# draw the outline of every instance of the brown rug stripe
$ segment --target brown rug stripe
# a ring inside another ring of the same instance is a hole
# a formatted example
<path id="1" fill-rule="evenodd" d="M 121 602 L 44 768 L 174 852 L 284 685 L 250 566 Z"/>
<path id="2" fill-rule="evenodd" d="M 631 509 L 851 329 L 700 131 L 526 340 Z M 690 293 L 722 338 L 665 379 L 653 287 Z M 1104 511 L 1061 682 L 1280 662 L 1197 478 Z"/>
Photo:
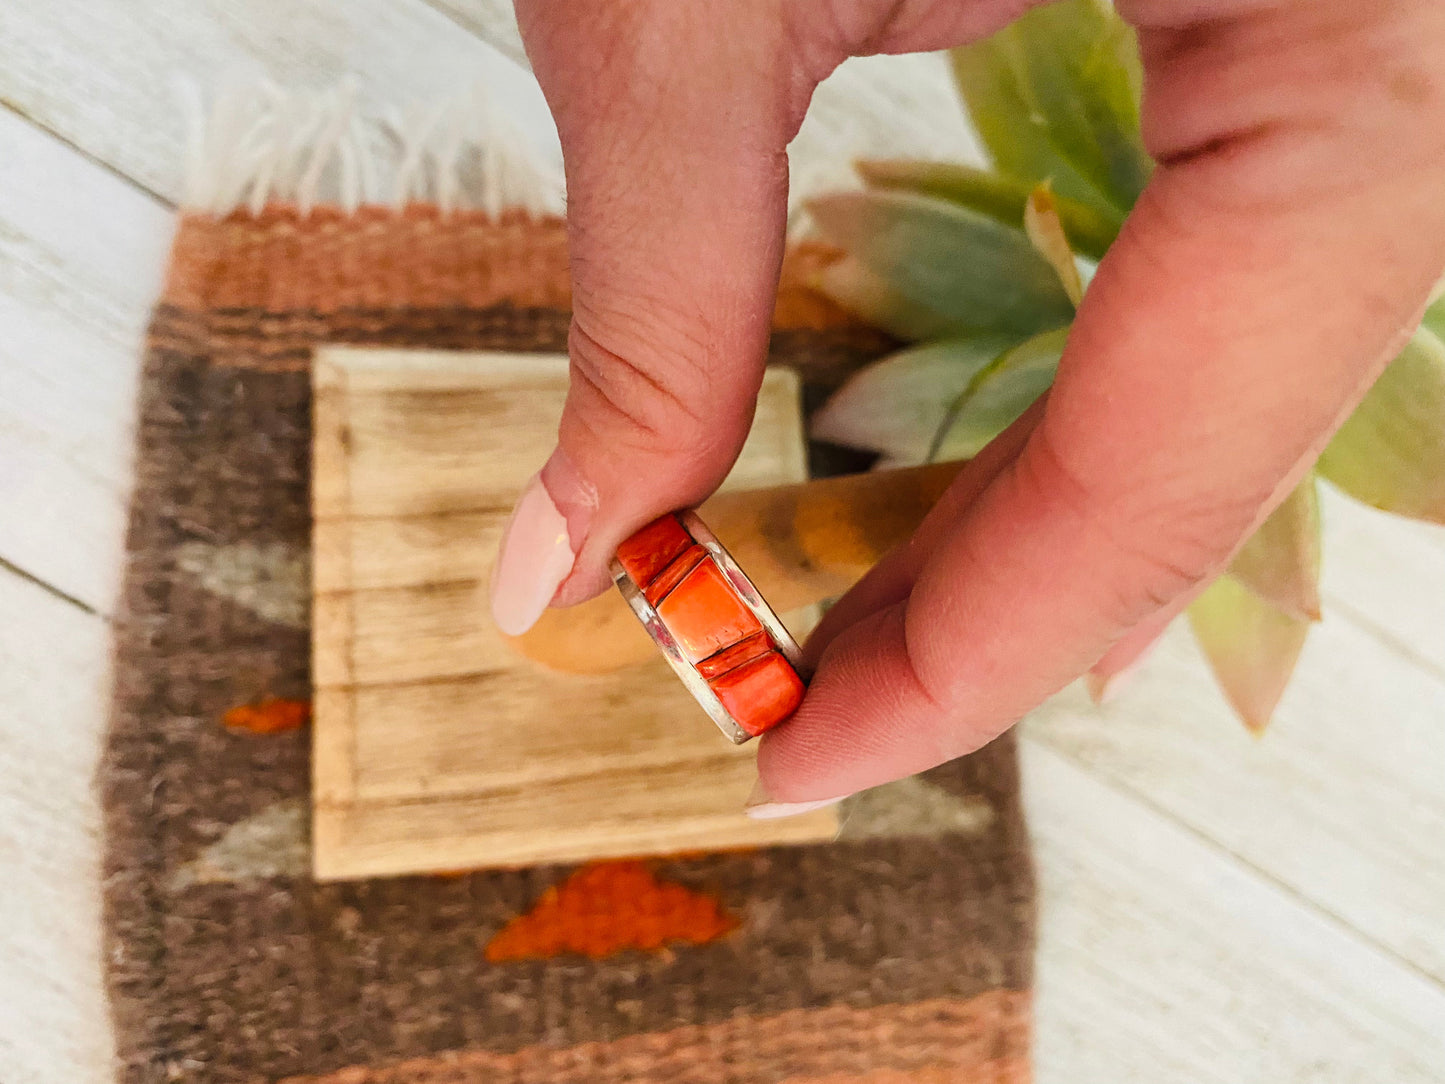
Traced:
<path id="1" fill-rule="evenodd" d="M 100 782 L 106 816 L 107 963 L 122 1077 L 128 1084 L 180 1080 L 253 1083 L 290 1077 L 429 1082 L 463 1058 L 469 1080 L 808 1081 L 1024 1081 L 1033 929 L 1033 892 L 1011 740 L 926 774 L 927 784 L 986 808 L 976 830 L 872 837 L 823 846 L 683 857 L 651 864 L 657 876 L 715 897 L 740 926 L 718 940 L 657 953 L 628 951 L 597 960 L 571 956 L 488 963 L 484 946 L 573 869 L 559 867 L 318 886 L 302 874 L 309 734 L 298 730 L 262 735 L 228 729 L 221 721 L 238 705 L 310 696 L 305 606 L 284 604 L 308 553 L 309 351 L 320 342 L 553 351 L 566 345 L 565 254 L 559 223 L 487 222 L 417 209 L 403 216 L 318 212 L 305 221 L 283 208 L 256 219 L 183 219 L 166 296 L 154 317 L 140 395 L 137 470 L 122 601 L 115 625 L 115 701 Z M 796 322 L 775 332 L 772 359 L 805 372 L 812 396 L 888 347 L 882 335 L 832 319 L 810 301 Z M 221 846 L 231 866 L 204 863 Z M 749 1039 L 748 1020 L 772 1039 Z"/>
<path id="2" fill-rule="evenodd" d="M 603 1043 L 587 1043 L 561 1048 L 534 1045 L 505 1056 L 486 1051 L 455 1051 L 384 1067 L 354 1066 L 330 1074 L 289 1078 L 281 1084 L 620 1084 L 646 1079 L 668 1080 L 672 1084 L 773 1084 L 780 1079 L 794 1084 L 918 1084 L 965 1080 L 988 1084 L 1013 1084 L 1027 1080 L 1028 1012 L 1027 996 L 1011 991 L 993 991 L 964 1002 L 933 1000 L 861 1010 L 844 1006 L 786 1012 L 771 1016 L 736 1016 L 718 1024 L 685 1027 Z"/>

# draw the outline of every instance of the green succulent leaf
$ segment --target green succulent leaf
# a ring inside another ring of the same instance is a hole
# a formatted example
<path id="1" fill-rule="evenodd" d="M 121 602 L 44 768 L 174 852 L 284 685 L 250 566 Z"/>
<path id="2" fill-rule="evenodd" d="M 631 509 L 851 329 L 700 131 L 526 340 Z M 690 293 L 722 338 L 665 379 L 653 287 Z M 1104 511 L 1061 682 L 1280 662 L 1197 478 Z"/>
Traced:
<path id="1" fill-rule="evenodd" d="M 911 191 L 947 200 L 973 209 L 1014 227 L 1022 228 L 1028 199 L 1037 183 L 956 163 L 898 159 L 894 160 L 862 160 L 855 166 L 866 183 L 875 188 Z M 1123 222 L 1123 215 L 1112 207 L 1105 208 L 1063 196 L 1056 192 L 1054 196 L 1056 210 L 1072 248 L 1082 255 L 1097 262 L 1116 238 Z"/>
<path id="2" fill-rule="evenodd" d="M 810 432 L 815 439 L 881 453 L 888 463 L 901 466 L 926 462 L 932 437 L 942 423 L 950 402 L 962 393 L 978 373 L 997 359 L 1015 340 L 1006 334 L 986 333 L 946 340 L 896 353 L 857 372 L 814 414 Z"/>
<path id="3" fill-rule="evenodd" d="M 815 286 L 840 305 L 872 325 L 904 341 L 934 340 L 963 334 L 968 330 L 966 326 L 903 296 L 852 256 L 845 256 L 823 269 L 817 276 Z"/>
<path id="4" fill-rule="evenodd" d="M 1320 618 L 1319 580 L 1321 564 L 1321 530 L 1317 485 L 1311 474 L 1301 483 L 1255 532 L 1235 556 L 1228 570 L 1232 578 L 1271 605 L 1297 620 L 1316 621 Z"/>
<path id="5" fill-rule="evenodd" d="M 1435 287 L 1435 293 L 1440 296 L 1435 296 L 1424 315 L 1421 325 L 1445 342 L 1445 277 Z"/>
<path id="6" fill-rule="evenodd" d="M 1063 0 L 1035 9 L 987 39 L 952 51 L 954 75 L 977 129 L 996 165 L 1003 171 L 1033 182 L 1049 180 L 1063 196 L 1128 212 L 1138 197 L 1153 167 L 1140 135 L 1139 110 L 1141 79 L 1137 46 L 1132 31 L 1103 0 Z"/>
<path id="7" fill-rule="evenodd" d="M 1320 474 L 1352 496 L 1369 505 L 1409 517 L 1445 524 L 1445 342 L 1428 326 L 1422 327 L 1387 368 L 1326 448 L 1316 465 Z"/>
<path id="8" fill-rule="evenodd" d="M 1022 414 L 1052 384 L 1067 338 L 1067 328 L 1062 328 L 1037 335 L 1007 349 L 978 371 L 948 406 L 930 445 L 928 459 L 932 461 L 971 458 Z"/>
<path id="9" fill-rule="evenodd" d="M 1029 185 L 1048 179 L 1061 194 L 1104 210 L 1120 211 L 1053 146 L 1044 119 L 1030 105 L 1015 56 L 1019 47 L 1012 39 L 1014 28 L 1009 27 L 986 39 L 950 51 L 953 76 L 975 127 L 995 167 Z"/>
<path id="10" fill-rule="evenodd" d="M 1310 628 L 1310 621 L 1292 616 L 1270 604 L 1231 575 L 1224 574 L 1204 591 L 1189 608 L 1188 614 L 1193 632 L 1228 702 L 1247 727 L 1260 733 L 1267 725 L 1291 677 Z"/>
<path id="11" fill-rule="evenodd" d="M 808 204 L 819 233 L 851 254 L 863 267 L 912 304 L 937 313 L 952 324 L 977 330 L 1001 330 L 1026 335 L 1068 324 L 1074 309 L 1053 268 L 1037 253 L 1024 234 L 976 211 L 938 199 L 904 192 L 866 191 L 821 197 Z"/>

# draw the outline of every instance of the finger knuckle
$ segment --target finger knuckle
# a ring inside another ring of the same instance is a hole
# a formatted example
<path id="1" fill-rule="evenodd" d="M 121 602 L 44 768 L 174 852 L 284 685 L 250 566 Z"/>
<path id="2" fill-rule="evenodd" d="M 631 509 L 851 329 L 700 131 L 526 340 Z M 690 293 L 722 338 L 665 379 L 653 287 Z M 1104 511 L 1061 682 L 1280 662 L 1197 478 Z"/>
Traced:
<path id="1" fill-rule="evenodd" d="M 1408 0 L 1393 4 L 1364 4 L 1335 0 L 1329 3 L 1268 5 L 1229 17 L 1147 26 L 1142 40 L 1151 89 L 1142 120 L 1146 144 L 1157 161 L 1192 174 L 1191 202 L 1221 210 L 1275 211 L 1299 205 L 1302 200 L 1346 196 L 1366 185 L 1391 182 L 1408 173 L 1437 176 L 1445 141 L 1445 76 L 1440 75 L 1445 9 L 1427 0 Z"/>
<path id="2" fill-rule="evenodd" d="M 1042 429 L 1020 464 L 1024 481 L 1060 504 L 1076 525 L 1088 548 L 1101 548 L 1114 572 L 1100 581 L 1107 616 L 1122 628 L 1131 627 L 1219 573 L 1237 542 L 1251 525 L 1268 496 L 1241 484 L 1206 484 L 1199 478 L 1181 478 L 1176 467 L 1163 467 L 1158 474 L 1141 468 L 1138 478 L 1108 480 L 1107 485 L 1083 472 Z"/>
<path id="3" fill-rule="evenodd" d="M 705 432 L 702 403 L 707 395 L 684 365 L 661 366 L 648 352 L 629 348 L 624 338 L 600 328 L 595 334 L 588 321 L 575 317 L 568 340 L 574 388 L 586 396 L 588 423 L 610 442 L 627 446 L 655 448 L 678 442 L 680 438 Z"/>

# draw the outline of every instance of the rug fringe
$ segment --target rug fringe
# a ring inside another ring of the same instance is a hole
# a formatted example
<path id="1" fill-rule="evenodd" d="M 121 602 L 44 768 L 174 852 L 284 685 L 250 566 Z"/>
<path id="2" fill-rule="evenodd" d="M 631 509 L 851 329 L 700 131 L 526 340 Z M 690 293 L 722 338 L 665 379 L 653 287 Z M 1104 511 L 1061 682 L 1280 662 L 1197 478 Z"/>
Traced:
<path id="1" fill-rule="evenodd" d="M 498 108 L 498 97 L 482 79 L 460 93 L 372 114 L 361 107 L 360 81 L 351 77 L 326 90 L 288 90 L 263 77 L 227 80 L 209 102 L 194 80 L 176 78 L 175 95 L 185 120 L 186 140 L 182 209 L 221 216 L 244 210 L 255 216 L 271 201 L 292 203 L 306 216 L 318 205 L 334 204 L 349 214 L 366 205 L 400 210 L 412 203 L 434 204 L 444 212 L 479 210 L 494 216 L 507 209 L 521 209 L 536 217 L 565 214 L 565 184 L 559 157 L 545 153 Z M 788 207 L 789 234 L 806 234 L 810 225 L 805 204 L 814 195 L 860 186 L 846 163 L 857 155 L 845 154 L 799 163 L 790 149 L 791 179 Z"/>
<path id="2" fill-rule="evenodd" d="M 443 211 L 478 210 L 497 216 L 505 209 L 520 208 L 535 216 L 563 214 L 566 192 L 560 165 L 545 160 L 539 150 L 500 111 L 486 85 L 481 80 L 459 94 L 368 117 L 359 107 L 359 82 L 351 78 L 323 91 L 289 91 L 263 79 L 226 86 L 207 107 L 202 91 L 191 81 L 178 81 L 176 89 L 186 121 L 187 141 L 182 203 L 185 209 L 223 215 L 243 209 L 257 215 L 269 201 L 293 202 L 304 215 L 319 204 L 334 203 L 349 213 L 366 204 L 399 209 L 416 202 L 433 203 Z"/>

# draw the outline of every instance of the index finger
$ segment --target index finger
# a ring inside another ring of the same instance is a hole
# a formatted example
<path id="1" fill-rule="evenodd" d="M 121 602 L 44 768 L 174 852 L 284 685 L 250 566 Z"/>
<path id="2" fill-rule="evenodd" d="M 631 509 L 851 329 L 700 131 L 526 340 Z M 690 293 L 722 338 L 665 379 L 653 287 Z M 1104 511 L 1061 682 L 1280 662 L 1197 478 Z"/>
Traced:
<path id="1" fill-rule="evenodd" d="M 1411 330 L 1445 254 L 1445 122 L 1439 82 L 1422 98 L 1362 112 L 1350 103 L 1400 73 L 1366 65 L 1380 44 L 1355 35 L 1401 35 L 1393 63 L 1426 71 L 1445 36 L 1440 11 L 1418 8 L 1403 26 L 1370 26 L 1314 43 L 1346 78 L 1304 88 L 1281 84 L 1276 35 L 1291 28 L 1277 13 L 1243 15 L 1215 34 L 1197 27 L 1192 52 L 1180 55 L 1178 30 L 1142 31 L 1152 97 L 1151 133 L 1161 165 L 1086 296 L 1041 420 L 1017 458 L 951 520 L 903 599 L 875 610 L 833 638 L 799 714 L 763 742 L 758 766 L 765 791 L 781 804 L 835 797 L 896 778 L 977 748 L 1096 662 L 1125 632 L 1177 602 L 1220 569 L 1241 539 L 1285 495 Z M 1229 68 L 1235 95 L 1215 99 L 1214 125 L 1205 124 L 1199 75 L 1210 60 Z M 1307 34 L 1318 7 L 1297 16 L 1296 31 Z M 1164 35 L 1177 50 L 1160 62 Z M 1271 115 L 1247 115 L 1242 100 Z"/>

